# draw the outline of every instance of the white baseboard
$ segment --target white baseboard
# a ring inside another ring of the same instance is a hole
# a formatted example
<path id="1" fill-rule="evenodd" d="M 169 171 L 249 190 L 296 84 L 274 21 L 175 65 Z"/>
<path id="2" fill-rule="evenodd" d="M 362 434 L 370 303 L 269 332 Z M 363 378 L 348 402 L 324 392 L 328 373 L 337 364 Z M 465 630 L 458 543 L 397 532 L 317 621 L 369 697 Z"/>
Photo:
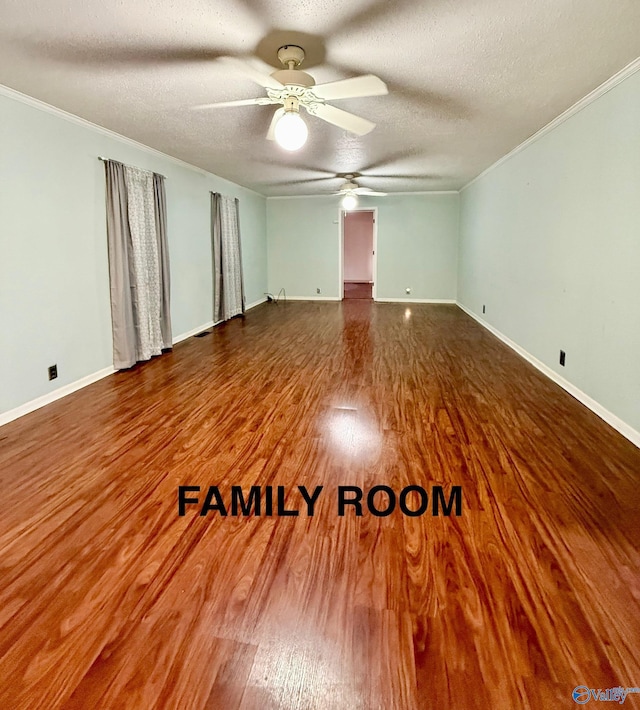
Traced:
<path id="1" fill-rule="evenodd" d="M 5 424 L 40 408 L 114 373 L 115 369 L 111 366 L 93 373 L 71 383 L 58 388 L 49 393 L 23 404 L 13 409 L 0 414 L 0 426 Z"/>
<path id="2" fill-rule="evenodd" d="M 399 303 L 416 304 L 420 303 L 431 304 L 446 304 L 455 305 L 456 301 L 453 299 L 422 299 L 400 298 L 376 298 L 372 299 L 378 303 Z M 297 301 L 342 301 L 343 299 L 338 296 L 334 297 L 316 296 L 288 296 L 282 300 Z"/>
<path id="3" fill-rule="evenodd" d="M 25 403 L 13 409 L 0 414 L 0 426 L 1 426 L 74 392 L 114 373 L 116 370 L 111 366 L 61 387 L 47 394 Z M 186 339 L 218 324 L 211 321 L 172 338 L 172 344 L 176 344 Z M 246 311 L 267 301 L 267 296 L 247 306 Z"/>
<path id="4" fill-rule="evenodd" d="M 263 297 L 245 306 L 245 310 L 249 310 L 255 307 L 264 303 L 268 300 L 266 295 L 263 296 Z"/>
<path id="5" fill-rule="evenodd" d="M 395 298 L 377 297 L 373 300 L 380 303 L 396 303 L 419 304 L 446 304 L 455 305 L 456 303 L 455 299 L 426 299 L 404 298 Z"/>
<path id="6" fill-rule="evenodd" d="M 181 334 L 172 338 L 172 342 L 174 345 L 193 336 L 206 330 L 218 324 L 212 321 L 208 321 L 208 322 L 197 327 L 187 332 Z"/>
<path id="7" fill-rule="evenodd" d="M 224 321 L 219 321 L 215 322 L 211 320 L 188 331 L 172 338 L 172 344 L 176 344 L 193 336 L 198 334 L 223 322 Z M 267 301 L 267 297 L 266 296 L 246 306 L 245 305 L 245 310 L 249 310 Z"/>
<path id="8" fill-rule="evenodd" d="M 286 298 L 283 298 L 282 301 L 340 301 L 342 300 L 339 296 L 334 297 L 318 296 L 286 296 Z"/>
<path id="9" fill-rule="evenodd" d="M 588 395 L 545 364 L 462 304 L 457 302 L 458 307 L 499 339 L 524 358 L 540 371 L 583 404 L 635 445 L 640 448 L 640 433 Z"/>

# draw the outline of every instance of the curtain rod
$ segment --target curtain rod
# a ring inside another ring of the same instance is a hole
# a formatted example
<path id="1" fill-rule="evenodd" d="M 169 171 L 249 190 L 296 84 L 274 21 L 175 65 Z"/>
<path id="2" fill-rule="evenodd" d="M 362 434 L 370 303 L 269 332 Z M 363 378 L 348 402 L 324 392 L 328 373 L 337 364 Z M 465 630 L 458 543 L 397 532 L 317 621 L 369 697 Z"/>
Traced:
<path id="1" fill-rule="evenodd" d="M 98 156 L 98 160 L 105 162 L 111 160 L 111 159 L 103 157 L 104 156 Z M 165 179 L 167 179 L 166 176 L 162 175 L 158 173 L 154 173 Z M 155 171 L 150 171 L 153 172 Z"/>

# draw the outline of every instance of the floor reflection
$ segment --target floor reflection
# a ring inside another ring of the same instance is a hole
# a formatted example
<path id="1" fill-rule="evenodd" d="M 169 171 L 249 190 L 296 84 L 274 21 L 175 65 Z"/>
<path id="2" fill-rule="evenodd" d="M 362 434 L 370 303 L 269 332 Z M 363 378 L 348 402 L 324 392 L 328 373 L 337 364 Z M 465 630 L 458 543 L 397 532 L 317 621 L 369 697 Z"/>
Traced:
<path id="1" fill-rule="evenodd" d="M 332 455 L 343 461 L 357 462 L 369 465 L 377 461 L 380 455 L 382 437 L 375 406 L 375 394 L 372 387 L 375 352 L 375 343 L 373 331 L 375 313 L 372 302 L 354 300 L 342 302 L 342 360 L 341 367 L 343 374 L 328 398 L 329 409 L 320 424 L 327 445 Z"/>

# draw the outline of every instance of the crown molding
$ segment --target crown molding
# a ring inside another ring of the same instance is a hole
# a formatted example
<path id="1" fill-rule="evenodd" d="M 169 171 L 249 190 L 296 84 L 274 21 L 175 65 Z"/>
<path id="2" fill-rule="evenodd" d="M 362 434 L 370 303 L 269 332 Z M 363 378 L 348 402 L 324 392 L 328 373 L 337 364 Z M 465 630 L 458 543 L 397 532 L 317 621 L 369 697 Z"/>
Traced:
<path id="1" fill-rule="evenodd" d="M 108 137 L 157 157 L 167 160 L 176 165 L 199 173 L 204 176 L 219 179 L 264 199 L 266 196 L 242 185 L 233 182 L 223 177 L 191 164 L 106 128 L 37 99 L 0 84 L 0 95 L 27 105 Z"/>
<path id="2" fill-rule="evenodd" d="M 432 304 L 456 305 L 457 303 L 455 299 L 426 299 L 406 298 L 376 297 L 374 301 L 381 304 L 388 303 L 400 303 L 409 305 L 412 304 Z"/>
<path id="3" fill-rule="evenodd" d="M 323 301 L 327 302 L 342 301 L 343 299 L 339 296 L 285 296 L 284 301 L 282 302 L 293 301 Z"/>
<path id="4" fill-rule="evenodd" d="M 635 73 L 640 70 L 640 56 L 577 102 L 527 139 L 471 180 L 461 188 L 460 192 L 462 192 L 489 173 L 532 144 L 607 93 Z"/>

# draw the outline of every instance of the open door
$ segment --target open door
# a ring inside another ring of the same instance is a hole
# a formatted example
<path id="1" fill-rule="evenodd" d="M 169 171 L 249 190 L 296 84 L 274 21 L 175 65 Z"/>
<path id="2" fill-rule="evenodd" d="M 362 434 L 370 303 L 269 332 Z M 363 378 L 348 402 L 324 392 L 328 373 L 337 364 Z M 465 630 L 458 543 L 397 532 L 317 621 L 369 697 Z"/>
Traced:
<path id="1" fill-rule="evenodd" d="M 375 247 L 374 239 L 375 217 L 374 210 L 357 210 L 343 213 L 343 299 L 361 299 L 372 300 L 374 293 L 374 269 Z"/>

